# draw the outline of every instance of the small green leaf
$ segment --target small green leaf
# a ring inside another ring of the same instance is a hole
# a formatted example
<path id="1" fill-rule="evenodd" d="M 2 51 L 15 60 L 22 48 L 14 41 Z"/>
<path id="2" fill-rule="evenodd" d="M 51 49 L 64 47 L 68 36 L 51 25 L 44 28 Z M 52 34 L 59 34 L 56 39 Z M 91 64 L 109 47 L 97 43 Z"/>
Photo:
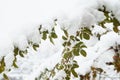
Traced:
<path id="1" fill-rule="evenodd" d="M 83 44 L 83 45 L 80 46 L 80 48 L 87 48 L 87 46 Z"/>
<path id="2" fill-rule="evenodd" d="M 19 48 L 18 50 L 18 48 L 14 48 L 14 56 L 18 55 Z"/>
<path id="3" fill-rule="evenodd" d="M 77 63 L 77 61 L 75 60 L 73 60 L 73 63 Z"/>
<path id="4" fill-rule="evenodd" d="M 24 57 L 23 53 L 20 51 L 19 54 L 21 57 Z"/>
<path id="5" fill-rule="evenodd" d="M 76 41 L 80 41 L 80 38 L 79 40 L 76 36 L 75 39 Z"/>
<path id="6" fill-rule="evenodd" d="M 40 46 L 37 44 L 33 44 L 33 48 L 36 52 L 38 50 L 36 49 Z"/>
<path id="7" fill-rule="evenodd" d="M 82 46 L 83 42 L 77 42 L 79 43 L 75 44 L 74 48 L 76 48 L 80 47 L 81 44 Z"/>
<path id="8" fill-rule="evenodd" d="M 81 51 L 80 49 L 81 56 L 82 54 L 85 58 L 87 55 L 86 51 L 82 49 Z"/>
<path id="9" fill-rule="evenodd" d="M 39 44 L 34 44 L 34 46 L 38 48 L 39 46 Z"/>
<path id="10" fill-rule="evenodd" d="M 70 39 L 74 41 L 74 36 L 72 35 L 71 34 Z"/>
<path id="11" fill-rule="evenodd" d="M 64 40 L 66 40 L 68 39 L 64 36 L 62 36 L 63 41 Z"/>
<path id="12" fill-rule="evenodd" d="M 68 54 L 66 52 L 63 57 L 63 58 L 67 59 L 68 58 Z"/>
<path id="13" fill-rule="evenodd" d="M 70 46 L 71 44 L 71 42 L 69 40 L 67 43 L 67 46 Z"/>
<path id="14" fill-rule="evenodd" d="M 74 77 L 78 77 L 78 75 L 73 68 L 71 71 Z"/>
<path id="15" fill-rule="evenodd" d="M 77 64 L 73 64 L 73 68 L 71 69 L 77 68 L 80 66 Z"/>
<path id="16" fill-rule="evenodd" d="M 50 41 L 53 45 L 54 44 L 53 40 L 51 36 L 49 36 Z"/>
<path id="17" fill-rule="evenodd" d="M 81 32 L 79 36 L 82 41 L 83 38 L 83 34 Z"/>
<path id="18" fill-rule="evenodd" d="M 1 61 L 1 66 L 4 67 L 5 66 L 4 57 L 3 57 Z"/>
<path id="19" fill-rule="evenodd" d="M 114 32 L 118 33 L 117 32 L 119 31 L 117 27 L 113 27 Z"/>
<path id="20" fill-rule="evenodd" d="M 4 67 L 0 66 L 0 73 L 1 73 L 6 69 Z"/>
<path id="21" fill-rule="evenodd" d="M 67 42 L 63 42 L 65 43 L 61 44 L 65 47 L 67 44 Z"/>
<path id="22" fill-rule="evenodd" d="M 51 35 L 52 38 L 57 38 L 57 37 L 56 33 L 52 32 Z"/>
<path id="23" fill-rule="evenodd" d="M 91 30 L 85 27 L 83 31 L 88 34 L 91 34 L 92 36 Z"/>
<path id="24" fill-rule="evenodd" d="M 62 70 L 64 67 L 64 66 L 59 64 L 57 67 L 58 70 Z"/>
<path id="25" fill-rule="evenodd" d="M 2 73 L 5 69 L 5 67 L 4 56 L 0 62 L 1 66 L 0 64 L 0 73 Z"/>
<path id="26" fill-rule="evenodd" d="M 4 73 L 3 76 L 5 80 L 9 80 L 8 76 Z"/>
<path id="27" fill-rule="evenodd" d="M 18 68 L 17 63 L 16 65 L 15 61 L 13 61 L 13 66 L 16 68 Z"/>
<path id="28" fill-rule="evenodd" d="M 89 40 L 90 38 L 89 34 L 85 33 L 83 33 L 83 35 L 84 39 Z"/>
<path id="29" fill-rule="evenodd" d="M 64 33 L 66 36 L 67 37 L 68 37 L 68 33 L 66 29 L 65 31 L 63 28 Z"/>
<path id="30" fill-rule="evenodd" d="M 64 78 L 66 79 L 64 80 L 70 80 L 70 76 L 68 76 Z"/>
<path id="31" fill-rule="evenodd" d="M 118 20 L 114 17 L 113 20 L 113 24 L 115 27 L 120 26 L 120 24 Z"/>
<path id="32" fill-rule="evenodd" d="M 67 59 L 68 58 L 72 57 L 72 53 L 70 52 L 66 53 L 65 52 L 63 58 Z"/>
<path id="33" fill-rule="evenodd" d="M 79 56 L 79 49 L 77 48 L 78 49 L 73 49 L 73 52 L 74 56 Z"/>
<path id="34" fill-rule="evenodd" d="M 45 40 L 47 39 L 47 34 L 48 32 L 47 31 L 43 31 L 43 34 L 42 39 Z"/>
<path id="35" fill-rule="evenodd" d="M 55 31 L 54 27 L 53 26 L 52 31 Z"/>

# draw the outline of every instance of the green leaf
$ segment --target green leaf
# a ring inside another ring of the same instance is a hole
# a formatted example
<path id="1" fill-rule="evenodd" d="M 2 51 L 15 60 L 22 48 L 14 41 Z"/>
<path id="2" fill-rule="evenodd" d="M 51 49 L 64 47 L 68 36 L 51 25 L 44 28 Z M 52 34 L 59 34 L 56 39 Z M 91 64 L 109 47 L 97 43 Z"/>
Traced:
<path id="1" fill-rule="evenodd" d="M 39 45 L 40 44 L 34 44 L 33 46 L 37 47 L 38 49 Z"/>
<path id="2" fill-rule="evenodd" d="M 5 80 L 9 80 L 8 76 L 4 73 L 3 76 Z"/>
<path id="3" fill-rule="evenodd" d="M 85 33 L 83 33 L 83 38 L 87 40 L 91 39 L 90 38 L 89 34 Z"/>
<path id="4" fill-rule="evenodd" d="M 65 67 L 64 66 L 59 64 L 56 68 L 59 70 L 61 70 Z"/>
<path id="5" fill-rule="evenodd" d="M 14 56 L 18 55 L 19 48 L 18 50 L 18 48 L 14 48 Z"/>
<path id="6" fill-rule="evenodd" d="M 68 76 L 64 78 L 66 79 L 64 80 L 70 80 L 70 76 Z"/>
<path id="7" fill-rule="evenodd" d="M 22 57 L 24 57 L 23 53 L 20 51 L 19 50 L 19 55 Z"/>
<path id="8" fill-rule="evenodd" d="M 80 49 L 81 56 L 82 54 L 85 58 L 87 55 L 86 51 L 82 49 L 81 51 Z"/>
<path id="9" fill-rule="evenodd" d="M 57 37 L 56 33 L 52 32 L 51 35 L 52 38 L 57 38 Z"/>
<path id="10" fill-rule="evenodd" d="M 4 56 L 0 62 L 1 66 L 0 64 L 0 73 L 2 73 L 5 69 L 5 67 Z"/>
<path id="11" fill-rule="evenodd" d="M 67 44 L 67 42 L 63 42 L 65 43 L 61 44 L 65 47 Z"/>
<path id="12" fill-rule="evenodd" d="M 67 43 L 67 46 L 70 46 L 71 44 L 71 42 L 69 40 Z"/>
<path id="13" fill-rule="evenodd" d="M 36 52 L 38 50 L 36 49 L 40 46 L 37 44 L 33 44 L 33 48 Z"/>
<path id="14" fill-rule="evenodd" d="M 54 27 L 53 26 L 52 31 L 55 31 Z"/>
<path id="15" fill-rule="evenodd" d="M 79 33 L 81 34 L 79 36 L 82 41 L 83 38 L 83 33 Z"/>
<path id="16" fill-rule="evenodd" d="M 77 64 L 73 64 L 73 65 L 72 69 L 77 68 L 80 66 Z"/>
<path id="17" fill-rule="evenodd" d="M 106 28 L 104 24 L 105 24 L 105 21 L 100 22 L 99 24 L 102 28 Z"/>
<path id="18" fill-rule="evenodd" d="M 3 57 L 1 61 L 1 66 L 4 67 L 5 66 L 4 57 Z"/>
<path id="19" fill-rule="evenodd" d="M 39 30 L 39 32 L 42 28 L 42 25 L 40 25 Z"/>
<path id="20" fill-rule="evenodd" d="M 68 39 L 64 36 L 62 36 L 63 41 L 64 40 L 66 40 Z"/>
<path id="21" fill-rule="evenodd" d="M 77 61 L 75 60 L 73 60 L 73 63 L 77 63 Z"/>
<path id="22" fill-rule="evenodd" d="M 75 44 L 74 48 L 76 48 L 80 47 L 81 44 L 83 44 L 83 42 L 77 42 L 79 43 Z"/>
<path id="23" fill-rule="evenodd" d="M 26 55 L 28 52 L 27 48 L 24 52 Z"/>
<path id="24" fill-rule="evenodd" d="M 53 45 L 54 44 L 53 40 L 51 36 L 49 36 L 50 41 Z"/>
<path id="25" fill-rule="evenodd" d="M 87 48 L 87 46 L 83 44 L 83 45 L 80 46 L 80 48 Z"/>
<path id="26" fill-rule="evenodd" d="M 13 61 L 13 66 L 16 68 L 18 68 L 17 63 L 16 65 L 15 61 Z"/>
<path id="27" fill-rule="evenodd" d="M 76 41 L 80 41 L 76 36 L 75 39 Z"/>
<path id="28" fill-rule="evenodd" d="M 63 57 L 63 58 L 67 59 L 68 58 L 68 54 L 66 52 Z"/>
<path id="29" fill-rule="evenodd" d="M 2 73 L 5 69 L 3 66 L 0 66 L 0 73 Z"/>
<path id="30" fill-rule="evenodd" d="M 83 31 L 88 34 L 92 35 L 91 30 L 85 27 Z"/>
<path id="31" fill-rule="evenodd" d="M 119 31 L 117 27 L 113 27 L 114 32 L 118 33 L 117 32 Z"/>
<path id="32" fill-rule="evenodd" d="M 109 18 L 108 18 L 104 20 L 106 23 L 111 23 L 113 21 L 109 20 Z"/>
<path id="33" fill-rule="evenodd" d="M 79 49 L 77 48 L 78 49 L 73 49 L 73 52 L 74 56 L 79 56 Z"/>
<path id="34" fill-rule="evenodd" d="M 63 58 L 68 59 L 66 58 L 71 58 L 72 57 L 72 53 L 71 52 L 67 52 L 66 54 L 65 52 Z"/>
<path id="35" fill-rule="evenodd" d="M 118 20 L 114 17 L 113 20 L 113 24 L 115 27 L 120 26 L 120 24 Z"/>
<path id="36" fill-rule="evenodd" d="M 45 40 L 47 39 L 47 34 L 48 32 L 47 31 L 43 31 L 43 34 L 42 39 Z"/>
<path id="37" fill-rule="evenodd" d="M 74 36 L 72 34 L 70 37 L 71 40 L 74 40 Z"/>
<path id="38" fill-rule="evenodd" d="M 74 77 L 78 77 L 78 75 L 73 68 L 71 71 Z"/>
<path id="39" fill-rule="evenodd" d="M 63 28 L 64 33 L 66 36 L 67 37 L 68 37 L 68 33 L 66 29 L 65 31 Z"/>

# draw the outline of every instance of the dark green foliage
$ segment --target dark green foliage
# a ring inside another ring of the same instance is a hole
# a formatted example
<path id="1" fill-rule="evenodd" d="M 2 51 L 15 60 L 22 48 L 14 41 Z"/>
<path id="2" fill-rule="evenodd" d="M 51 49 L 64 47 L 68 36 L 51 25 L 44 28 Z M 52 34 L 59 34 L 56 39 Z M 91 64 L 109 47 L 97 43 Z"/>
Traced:
<path id="1" fill-rule="evenodd" d="M 81 49 L 83 50 L 80 50 L 81 55 L 85 57 L 86 57 L 87 54 L 85 50 Z"/>
<path id="2" fill-rule="evenodd" d="M 98 22 L 100 23 L 98 24 L 104 28 L 106 28 L 104 24 L 107 23 L 113 23 L 113 27 L 114 25 L 113 30 L 113 31 L 117 33 L 119 32 L 118 27 L 119 25 L 120 27 L 120 22 L 118 20 L 113 14 L 112 12 L 107 11 L 105 6 L 103 6 L 103 9 L 97 9 L 102 12 L 103 12 L 105 17 L 106 17 L 102 22 Z"/>
<path id="3" fill-rule="evenodd" d="M 3 76 L 5 80 L 9 80 L 8 76 L 4 73 Z"/>
<path id="4" fill-rule="evenodd" d="M 13 66 L 16 68 L 18 68 L 17 64 L 16 63 L 17 59 L 16 56 L 13 62 Z"/>
<path id="5" fill-rule="evenodd" d="M 78 77 L 78 75 L 73 68 L 71 71 L 74 76 L 74 77 Z"/>
<path id="6" fill-rule="evenodd" d="M 54 43 L 53 39 L 50 35 L 49 37 L 50 41 L 53 45 Z"/>
<path id="7" fill-rule="evenodd" d="M 91 39 L 90 38 L 89 34 L 85 33 L 83 33 L 83 38 L 87 40 Z"/>
<path id="8" fill-rule="evenodd" d="M 68 39 L 64 36 L 62 36 L 63 41 L 64 40 L 66 40 Z"/>
<path id="9" fill-rule="evenodd" d="M 37 48 L 39 48 L 39 45 L 37 44 L 33 44 L 33 46 L 32 46 L 35 51 L 37 51 Z"/>
<path id="10" fill-rule="evenodd" d="M 67 52 L 66 54 L 65 52 L 63 58 L 68 59 L 72 57 L 72 52 Z"/>
<path id="11" fill-rule="evenodd" d="M 90 36 L 92 36 L 91 30 L 86 27 L 82 28 L 81 27 L 81 32 L 79 32 L 79 36 L 82 41 L 83 37 L 84 39 L 89 40 L 90 38 Z"/>
<path id="12" fill-rule="evenodd" d="M 66 37 L 68 37 L 68 33 L 67 30 L 63 29 L 63 31 Z"/>
<path id="13" fill-rule="evenodd" d="M 57 37 L 56 33 L 52 32 L 51 33 L 51 37 L 53 38 L 57 38 Z"/>
<path id="14" fill-rule="evenodd" d="M 73 49 L 73 52 L 74 56 L 79 56 L 79 53 L 80 49 L 76 48 L 78 49 Z"/>
<path id="15" fill-rule="evenodd" d="M 18 51 L 19 49 L 18 48 L 14 48 L 14 56 L 17 56 L 18 55 Z"/>
<path id="16" fill-rule="evenodd" d="M 42 32 L 43 34 L 42 39 L 44 40 L 48 39 L 47 38 L 48 31 L 47 30 Z"/>
<path id="17" fill-rule="evenodd" d="M 2 73 L 5 69 L 5 67 L 4 56 L 0 62 L 0 73 Z"/>
<path id="18" fill-rule="evenodd" d="M 23 52 L 21 51 L 19 51 L 19 55 L 22 57 L 24 57 Z"/>

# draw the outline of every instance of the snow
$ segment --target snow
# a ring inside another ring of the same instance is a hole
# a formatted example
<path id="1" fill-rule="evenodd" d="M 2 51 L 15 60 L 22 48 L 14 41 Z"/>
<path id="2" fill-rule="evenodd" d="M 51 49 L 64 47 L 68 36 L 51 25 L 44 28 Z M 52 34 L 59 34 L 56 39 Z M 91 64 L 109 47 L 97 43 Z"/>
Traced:
<path id="1" fill-rule="evenodd" d="M 26 71 L 31 73 L 29 75 L 24 77 L 25 80 L 34 80 L 35 77 L 39 76 L 40 72 L 44 70 L 46 68 L 52 69 L 56 63 L 57 64 L 60 61 L 63 48 L 61 44 L 62 42 L 61 36 L 64 35 L 60 28 L 64 28 L 67 29 L 70 34 L 75 34 L 76 31 L 82 27 L 88 27 L 88 28 L 93 25 L 95 25 L 95 26 L 91 32 L 95 35 L 90 38 L 90 41 L 83 40 L 88 47 L 86 50 L 87 52 L 87 57 L 84 57 L 80 56 L 75 58 L 80 66 L 76 71 L 80 74 L 85 74 L 85 73 L 90 71 L 90 67 L 94 65 L 95 66 L 100 67 L 107 71 L 107 75 L 111 75 L 112 72 L 113 76 L 117 74 L 114 71 L 112 66 L 109 67 L 105 65 L 106 62 L 112 60 L 112 56 L 114 55 L 112 50 L 107 50 L 112 46 L 116 46 L 116 43 L 120 45 L 120 36 L 116 33 L 112 31 L 113 24 L 111 23 L 106 24 L 107 28 L 110 32 L 106 34 L 104 34 L 107 30 L 97 25 L 97 23 L 105 19 L 105 17 L 103 13 L 97 10 L 97 8 L 104 8 L 101 6 L 105 5 L 107 10 L 114 13 L 116 18 L 120 21 L 120 6 L 119 8 L 120 3 L 119 0 L 109 0 L 109 2 L 106 0 L 53 0 L 19 0 L 21 1 L 15 0 L 3 0 L 5 1 L 0 1 L 0 40 L 0 60 L 5 56 L 6 69 L 12 68 L 11 67 L 13 59 L 14 61 L 14 57 L 13 53 L 14 47 L 18 47 L 22 51 L 26 50 L 28 46 L 28 42 L 32 41 L 33 43 L 37 43 L 37 44 L 41 42 L 40 47 L 36 53 L 31 47 L 28 50 L 28 54 L 24 56 L 26 57 L 24 58 L 18 57 L 18 65 L 20 66 L 18 70 L 14 70 L 9 74 L 10 76 L 14 75 L 13 73 L 18 71 L 24 72 L 25 69 Z M 55 45 L 51 44 L 48 39 L 45 41 L 41 40 L 41 36 L 39 33 L 38 29 L 41 24 L 44 28 L 49 30 L 49 32 L 54 25 L 54 19 L 58 19 L 57 24 L 59 25 L 55 26 L 56 30 L 55 30 L 58 36 L 58 39 L 54 40 L 55 44 Z M 60 71 L 55 77 L 55 78 L 60 77 L 59 79 L 63 76 L 64 72 Z M 102 35 L 99 41 L 96 37 L 98 33 Z M 96 60 L 99 62 L 94 62 Z"/>
<path id="2" fill-rule="evenodd" d="M 53 78 L 53 80 L 57 79 L 61 80 L 63 79 L 61 78 L 66 76 L 66 73 L 62 70 L 63 71 L 59 71 L 57 75 Z"/>

